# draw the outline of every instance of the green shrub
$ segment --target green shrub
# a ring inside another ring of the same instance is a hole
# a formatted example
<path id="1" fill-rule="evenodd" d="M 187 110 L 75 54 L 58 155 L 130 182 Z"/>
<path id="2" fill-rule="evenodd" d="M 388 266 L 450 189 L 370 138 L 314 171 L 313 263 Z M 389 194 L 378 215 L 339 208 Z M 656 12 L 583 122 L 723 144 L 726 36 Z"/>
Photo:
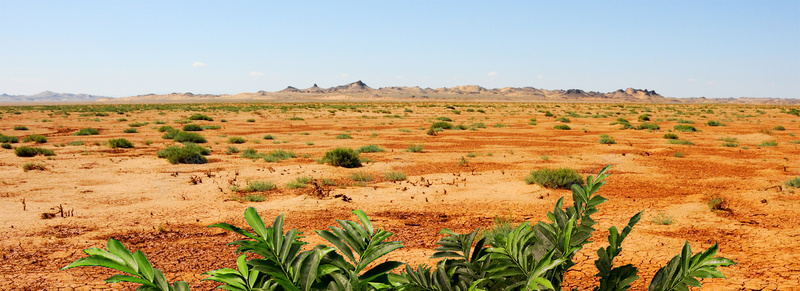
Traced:
<path id="1" fill-rule="evenodd" d="M 241 152 L 240 158 L 241 156 L 242 158 L 255 159 L 259 159 L 265 157 L 266 155 L 258 152 L 257 150 L 250 148 L 249 148 Z"/>
<path id="2" fill-rule="evenodd" d="M 30 142 L 32 141 L 38 143 L 45 143 L 47 142 L 47 138 L 45 136 L 39 135 L 29 135 L 22 140 L 22 142 Z"/>
<path id="3" fill-rule="evenodd" d="M 780 131 L 784 131 L 786 130 L 785 127 L 779 125 L 779 126 L 774 127 L 773 130 Z"/>
<path id="4" fill-rule="evenodd" d="M 407 147 L 406 151 L 409 152 L 422 152 L 424 148 L 424 145 L 420 144 L 411 144 Z"/>
<path id="5" fill-rule="evenodd" d="M 14 126 L 13 129 L 16 130 L 27 130 L 29 129 L 25 126 Z"/>
<path id="6" fill-rule="evenodd" d="M 509 235 L 509 233 L 517 227 L 513 222 L 512 218 L 503 218 L 499 216 L 494 216 L 494 224 L 489 227 L 481 233 L 481 237 L 486 239 L 488 243 L 495 242 L 495 237 L 505 237 Z"/>
<path id="7" fill-rule="evenodd" d="M 274 140 L 275 138 L 271 135 L 267 134 L 269 135 L 265 135 L 263 138 L 263 139 L 268 140 Z"/>
<path id="8" fill-rule="evenodd" d="M 270 191 L 276 189 L 277 187 L 273 182 L 269 181 L 247 181 L 247 186 L 244 188 L 236 188 L 232 190 L 240 192 L 261 192 Z"/>
<path id="9" fill-rule="evenodd" d="M 366 145 L 368 146 L 363 146 L 357 150 L 359 151 L 357 152 L 364 153 L 368 153 L 381 152 L 386 151 L 383 149 L 376 145 Z"/>
<path id="10" fill-rule="evenodd" d="M 667 140 L 668 145 L 669 144 L 686 145 L 694 145 L 694 143 L 688 140 L 675 140 L 669 139 L 671 140 Z"/>
<path id="11" fill-rule="evenodd" d="M 795 178 L 787 180 L 785 183 L 788 187 L 796 188 L 800 188 L 800 177 L 795 177 Z"/>
<path id="12" fill-rule="evenodd" d="M 677 140 L 679 138 L 676 134 L 672 133 L 667 133 L 662 137 L 665 139 Z"/>
<path id="13" fill-rule="evenodd" d="M 437 117 L 436 120 L 438 120 L 448 122 L 452 122 L 453 120 L 448 117 Z"/>
<path id="14" fill-rule="evenodd" d="M 46 166 L 44 164 L 38 163 L 25 163 L 22 167 L 23 171 L 26 172 L 33 170 L 39 170 L 41 171 L 46 170 Z"/>
<path id="15" fill-rule="evenodd" d="M 431 125 L 431 129 L 439 128 L 442 129 L 450 129 L 452 128 L 452 124 L 448 122 L 444 121 L 438 121 L 440 122 L 436 122 Z"/>
<path id="16" fill-rule="evenodd" d="M 709 207 L 712 211 L 725 210 L 726 208 L 724 199 L 720 197 L 714 197 L 708 201 L 708 205 Z"/>
<path id="17" fill-rule="evenodd" d="M 157 152 L 157 156 L 160 158 L 166 158 L 171 164 L 204 164 L 208 162 L 207 158 L 204 156 L 210 154 L 210 149 L 201 146 L 193 143 L 188 143 L 183 146 L 171 146 L 163 150 Z"/>
<path id="18" fill-rule="evenodd" d="M 196 113 L 187 118 L 190 120 L 202 120 L 213 121 L 213 118 L 210 117 L 202 114 Z"/>
<path id="19" fill-rule="evenodd" d="M 117 138 L 119 139 L 110 139 L 109 138 L 108 143 L 111 148 L 132 148 L 134 147 L 132 143 L 126 139 L 122 138 Z"/>
<path id="20" fill-rule="evenodd" d="M 486 128 L 485 124 L 481 122 L 477 122 L 479 123 L 474 123 L 469 126 L 472 128 Z"/>
<path id="21" fill-rule="evenodd" d="M 94 128 L 85 128 L 81 129 L 72 135 L 78 136 L 97 135 L 99 134 L 99 130 Z"/>
<path id="22" fill-rule="evenodd" d="M 574 184 L 582 185 L 583 181 L 582 177 L 574 169 L 564 168 L 552 169 L 546 168 L 532 171 L 529 176 L 525 177 L 525 182 L 528 184 L 537 184 L 549 188 L 562 188 L 569 189 Z"/>
<path id="23" fill-rule="evenodd" d="M 545 117 L 551 117 L 555 116 L 549 111 L 546 111 L 545 113 Z"/>
<path id="24" fill-rule="evenodd" d="M 255 121 L 255 119 L 251 118 L 249 119 L 247 119 L 246 122 L 254 123 Z"/>
<path id="25" fill-rule="evenodd" d="M 675 157 L 682 158 L 684 157 L 684 154 L 681 152 L 677 152 L 673 153 L 674 158 Z"/>
<path id="26" fill-rule="evenodd" d="M 351 179 L 358 182 L 366 182 L 371 181 L 374 179 L 373 178 L 369 173 L 363 172 L 356 172 L 351 174 Z"/>
<path id="27" fill-rule="evenodd" d="M 221 128 L 219 125 L 203 125 L 202 128 L 204 130 L 217 130 Z"/>
<path id="28" fill-rule="evenodd" d="M 235 144 L 241 144 L 246 142 L 246 139 L 242 137 L 229 137 L 228 139 L 228 143 Z"/>
<path id="29" fill-rule="evenodd" d="M 652 218 L 652 222 L 657 225 L 669 225 L 673 224 L 673 216 L 668 215 L 662 212 Z"/>
<path id="30" fill-rule="evenodd" d="M 558 124 L 554 126 L 554 129 L 561 130 L 571 130 L 571 129 L 568 125 L 564 124 Z"/>
<path id="31" fill-rule="evenodd" d="M 135 128 L 127 128 L 122 132 L 127 133 L 138 133 L 138 130 Z"/>
<path id="32" fill-rule="evenodd" d="M 694 121 L 688 120 L 680 119 L 676 121 L 676 123 L 683 124 L 694 124 Z"/>
<path id="33" fill-rule="evenodd" d="M 295 117 L 297 116 L 289 118 L 289 120 L 296 121 L 303 121 L 304 119 L 299 117 Z"/>
<path id="34" fill-rule="evenodd" d="M 10 143 L 2 143 L 1 145 L 0 143 L 0 147 L 4 148 L 5 149 L 12 149 L 12 147 Z"/>
<path id="35" fill-rule="evenodd" d="M 614 138 L 606 134 L 602 134 L 599 141 L 600 144 L 616 144 L 616 142 Z"/>
<path id="36" fill-rule="evenodd" d="M 352 139 L 352 137 L 348 134 L 343 134 L 345 133 L 341 134 L 340 134 L 335 137 L 337 139 Z"/>
<path id="37" fill-rule="evenodd" d="M 737 147 L 738 145 L 738 143 L 734 142 L 726 142 L 722 144 L 722 146 L 727 147 Z"/>
<path id="38" fill-rule="evenodd" d="M 773 140 L 769 141 L 765 141 L 761 143 L 757 144 L 757 146 L 762 147 L 773 147 L 778 145 L 778 143 L 776 140 Z"/>
<path id="39" fill-rule="evenodd" d="M 640 122 L 650 121 L 651 119 L 650 120 L 651 115 L 649 114 L 643 114 L 639 116 L 638 116 L 637 120 Z"/>
<path id="40" fill-rule="evenodd" d="M 16 156 L 23 157 L 32 157 L 38 155 L 50 156 L 54 156 L 56 154 L 51 150 L 42 148 L 34 147 L 21 146 L 14 149 L 15 153 Z"/>
<path id="41" fill-rule="evenodd" d="M 295 180 L 288 183 L 287 183 L 286 187 L 290 189 L 305 188 L 306 188 L 308 184 L 312 181 L 312 178 L 308 176 L 300 176 L 295 179 Z"/>
<path id="42" fill-rule="evenodd" d="M 228 147 L 225 153 L 229 155 L 231 154 L 238 153 L 240 152 L 238 148 L 232 146 L 228 146 Z"/>
<path id="43" fill-rule="evenodd" d="M 652 130 L 659 130 L 660 128 L 661 127 L 657 124 L 653 123 L 641 123 L 640 125 L 636 127 L 636 130 L 645 130 L 643 129 Z"/>
<path id="44" fill-rule="evenodd" d="M 185 131 L 201 131 L 203 130 L 202 126 L 195 124 L 187 124 L 183 126 L 182 130 Z"/>
<path id="45" fill-rule="evenodd" d="M 694 126 L 690 125 L 675 125 L 674 128 L 674 130 L 682 132 L 694 132 L 698 131 Z"/>
<path id="46" fill-rule="evenodd" d="M 13 136 L 8 136 L 0 134 L 0 142 L 5 143 L 18 143 L 19 141 L 19 139 L 17 137 Z"/>
<path id="47" fill-rule="evenodd" d="M 188 142 L 191 143 L 205 143 L 207 142 L 205 138 L 201 135 L 193 132 L 177 131 L 176 131 L 172 138 L 174 141 L 184 143 Z"/>
<path id="48" fill-rule="evenodd" d="M 405 173 L 397 171 L 390 171 L 385 173 L 384 178 L 389 181 L 402 181 L 407 179 L 407 175 Z"/>
<path id="49" fill-rule="evenodd" d="M 144 122 L 145 123 L 137 122 L 135 123 L 129 124 L 129 127 L 133 127 L 134 128 L 143 126 L 148 124 L 150 123 Z"/>
<path id="50" fill-rule="evenodd" d="M 163 126 L 159 127 L 158 132 L 173 132 L 177 130 L 173 128 L 174 127 L 164 125 L 166 126 Z"/>
<path id="51" fill-rule="evenodd" d="M 497 123 L 492 126 L 495 128 L 501 128 L 508 127 L 508 125 L 506 124 L 501 123 Z"/>
<path id="52" fill-rule="evenodd" d="M 622 129 L 630 129 L 634 128 L 632 124 L 627 120 L 623 118 L 616 118 L 618 119 L 614 122 L 610 123 L 610 125 L 615 125 L 620 124 L 618 125 L 623 125 Z"/>
<path id="53" fill-rule="evenodd" d="M 333 166 L 337 166 L 347 168 L 353 168 L 362 167 L 361 163 L 359 159 L 359 153 L 353 149 L 340 147 L 330 151 L 326 152 L 323 158 L 322 157 L 322 162 Z"/>
<path id="54" fill-rule="evenodd" d="M 560 117 L 555 120 L 561 122 L 565 123 L 569 123 L 572 121 L 566 117 Z"/>
<path id="55" fill-rule="evenodd" d="M 279 161 L 291 158 L 296 158 L 297 156 L 294 152 L 290 151 L 286 151 L 281 149 L 281 150 L 270 151 L 267 155 L 263 157 L 264 160 L 268 162 L 279 162 Z"/>
<path id="56" fill-rule="evenodd" d="M 726 125 L 718 121 L 711 120 L 707 122 L 706 125 L 711 126 L 724 126 Z"/>
<path id="57" fill-rule="evenodd" d="M 474 290 L 562 290 L 565 275 L 575 264 L 575 255 L 590 243 L 597 223 L 591 216 L 600 210 L 596 207 L 608 200 L 596 194 L 606 177 L 606 166 L 595 179 L 588 179 L 586 188 L 573 188 L 573 205 L 565 205 L 563 197 L 557 201 L 553 211 L 547 213 L 548 220 L 536 223 L 525 222 L 506 232 L 498 232 L 492 240 L 481 238 L 476 241 L 478 230 L 463 235 L 444 228 L 431 259 L 440 259 L 433 268 L 422 264 L 415 270 L 411 265 L 389 260 L 385 256 L 403 247 L 402 242 L 387 240 L 394 234 L 374 226 L 364 211 L 354 210 L 357 221 L 337 220 L 338 225 L 315 233 L 332 245 L 305 246 L 304 236 L 296 229 L 284 231 L 284 214 L 278 215 L 271 224 L 264 221 L 254 208 L 248 208 L 243 214 L 250 228 L 243 228 L 224 223 L 211 225 L 243 236 L 231 244 L 238 245 L 235 269 L 227 268 L 206 272 L 206 280 L 222 283 L 221 289 L 235 290 L 466 290 L 469 286 Z M 132 254 L 121 242 L 111 238 L 105 250 L 94 248 L 85 250 L 89 257 L 79 259 L 62 269 L 86 266 L 102 266 L 129 274 L 125 276 L 115 275 L 108 282 L 130 281 L 143 285 L 138 289 L 189 291 L 189 285 L 181 280 L 170 285 L 162 271 L 155 269 L 140 250 Z M 707 250 L 694 255 L 687 241 L 681 252 L 655 273 L 648 290 L 668 291 L 689 289 L 688 285 L 700 286 L 698 278 L 724 278 L 718 268 L 736 264 L 732 260 L 716 256 L 719 247 L 716 243 Z M 598 270 L 596 285 L 609 286 L 601 290 L 627 290 L 637 278 L 638 270 L 632 265 L 615 264 L 614 260 L 620 253 L 623 242 L 641 218 L 642 211 L 632 216 L 621 232 L 615 227 L 608 228 L 608 246 L 597 249 L 598 256 L 594 263 Z M 393 270 L 404 265 L 406 271 L 399 273 Z"/>

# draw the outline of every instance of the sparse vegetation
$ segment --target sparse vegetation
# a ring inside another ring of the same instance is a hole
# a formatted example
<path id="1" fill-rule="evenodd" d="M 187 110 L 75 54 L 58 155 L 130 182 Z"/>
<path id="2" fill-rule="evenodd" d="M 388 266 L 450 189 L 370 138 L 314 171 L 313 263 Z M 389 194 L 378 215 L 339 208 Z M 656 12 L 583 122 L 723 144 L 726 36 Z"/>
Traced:
<path id="1" fill-rule="evenodd" d="M 356 172 L 351 174 L 351 179 L 357 182 L 368 182 L 373 180 L 373 176 L 368 173 L 364 172 Z"/>
<path id="2" fill-rule="evenodd" d="M 109 139 L 108 142 L 109 147 L 114 148 L 132 148 L 134 147 L 133 143 L 124 138 L 119 138 L 117 139 Z"/>
<path id="3" fill-rule="evenodd" d="M 239 149 L 233 146 L 228 146 L 226 151 L 225 153 L 229 155 L 241 152 L 239 150 Z"/>
<path id="4" fill-rule="evenodd" d="M 28 130 L 28 127 L 24 126 L 14 126 L 13 129 L 16 130 L 20 130 L 20 131 L 24 130 Z"/>
<path id="5" fill-rule="evenodd" d="M 385 173 L 384 178 L 389 181 L 402 181 L 407 179 L 407 175 L 403 172 L 395 171 L 390 171 Z"/>
<path id="6" fill-rule="evenodd" d="M 663 137 L 664 139 L 668 139 L 675 140 L 679 139 L 679 138 L 676 134 L 672 133 L 666 133 Z"/>
<path id="7" fill-rule="evenodd" d="M 653 123 L 642 123 L 636 127 L 636 130 L 659 130 L 660 128 L 661 127 L 657 124 Z"/>
<path id="8" fill-rule="evenodd" d="M 241 144 L 246 142 L 246 139 L 242 137 L 229 137 L 228 139 L 228 143 L 233 144 Z"/>
<path id="9" fill-rule="evenodd" d="M 187 124 L 183 126 L 182 130 L 185 131 L 203 131 L 203 129 L 201 125 L 195 124 Z"/>
<path id="10" fill-rule="evenodd" d="M 163 150 L 157 152 L 157 156 L 160 158 L 166 158 L 171 164 L 204 164 L 208 162 L 207 158 L 205 156 L 211 153 L 210 149 L 201 146 L 193 143 L 188 143 L 183 146 L 171 146 Z"/>
<path id="11" fill-rule="evenodd" d="M 762 147 L 771 147 L 778 146 L 778 142 L 775 140 L 771 140 L 769 141 L 765 141 L 761 143 L 757 144 L 757 146 Z"/>
<path id="12" fill-rule="evenodd" d="M 420 144 L 409 144 L 409 145 L 406 150 L 408 152 L 416 152 L 414 153 L 422 152 L 424 148 L 424 145 Z"/>
<path id="13" fill-rule="evenodd" d="M 187 118 L 190 120 L 200 120 L 213 121 L 213 118 L 210 117 L 199 113 L 196 113 Z"/>
<path id="14" fill-rule="evenodd" d="M 100 133 L 98 129 L 92 128 L 84 128 L 79 130 L 75 133 L 72 135 L 79 136 L 97 135 Z"/>
<path id="15" fill-rule="evenodd" d="M 430 128 L 434 130 L 438 128 L 439 129 L 450 129 L 453 127 L 451 123 L 444 121 L 440 121 L 432 124 Z"/>
<path id="16" fill-rule="evenodd" d="M 698 131 L 694 126 L 690 125 L 675 125 L 674 128 L 674 130 L 682 132 L 696 132 Z"/>
<path id="17" fill-rule="evenodd" d="M 606 134 L 602 134 L 600 137 L 599 143 L 602 144 L 615 144 L 617 143 L 614 138 Z"/>
<path id="18" fill-rule="evenodd" d="M 9 143 L 2 143 L 1 145 L 0 143 L 0 147 L 4 149 L 11 149 L 13 148 L 11 144 Z"/>
<path id="19" fill-rule="evenodd" d="M 562 188 L 569 189 L 574 184 L 582 185 L 583 181 L 581 175 L 574 170 L 569 168 L 562 168 L 552 169 L 546 168 L 532 171 L 529 176 L 525 177 L 525 182 L 528 184 L 537 184 L 544 187 L 551 188 Z"/>
<path id="20" fill-rule="evenodd" d="M 47 142 L 47 138 L 45 136 L 41 135 L 28 135 L 30 136 L 26 136 L 22 141 L 23 142 L 30 142 L 32 141 L 38 143 L 45 143 Z"/>
<path id="21" fill-rule="evenodd" d="M 364 153 L 370 153 L 381 152 L 385 151 L 384 149 L 376 145 L 366 145 L 368 146 L 363 146 L 357 150 L 359 151 L 357 152 Z"/>
<path id="22" fill-rule="evenodd" d="M 667 214 L 663 212 L 658 212 L 660 213 L 652 218 L 652 222 L 657 225 L 669 225 L 673 224 L 673 216 Z"/>
<path id="23" fill-rule="evenodd" d="M 123 133 L 138 133 L 138 130 L 135 128 L 127 128 L 123 130 Z"/>
<path id="24" fill-rule="evenodd" d="M 42 148 L 34 147 L 21 146 L 14 149 L 15 155 L 19 157 L 32 157 L 37 155 L 50 156 L 55 156 L 56 154 L 51 150 Z"/>
<path id="25" fill-rule="evenodd" d="M 321 161 L 330 165 L 335 166 L 347 168 L 356 168 L 362 166 L 361 161 L 359 159 L 359 153 L 353 149 L 340 147 L 330 151 L 326 152 L 324 156 Z"/>
<path id="26" fill-rule="evenodd" d="M 14 136 L 8 136 L 0 134 L 0 142 L 3 143 L 18 143 L 19 141 L 20 140 L 16 137 Z"/>
<path id="27" fill-rule="evenodd" d="M 273 182 L 269 181 L 247 181 L 246 187 L 242 188 L 236 187 L 232 187 L 232 191 L 241 192 L 261 192 L 270 191 L 276 189 L 277 187 Z"/>
<path id="28" fill-rule="evenodd" d="M 348 134 L 342 133 L 344 134 L 340 134 L 335 137 L 337 139 L 353 139 L 351 138 L 353 137 Z"/>
<path id="29" fill-rule="evenodd" d="M 694 143 L 688 140 L 677 140 L 669 139 L 668 141 L 667 139 L 667 144 L 688 145 L 695 145 Z"/>
<path id="30" fill-rule="evenodd" d="M 569 130 L 571 129 L 568 125 L 564 124 L 558 124 L 554 126 L 554 129 L 561 130 Z"/>
<path id="31" fill-rule="evenodd" d="M 312 181 L 312 178 L 308 176 L 301 176 L 299 177 L 298 177 L 294 180 L 288 183 L 287 183 L 286 187 L 290 189 L 305 188 L 309 185 L 308 184 Z"/>
<path id="32" fill-rule="evenodd" d="M 793 188 L 800 188 L 800 177 L 795 177 L 795 178 L 787 180 L 785 183 L 786 186 Z"/>
<path id="33" fill-rule="evenodd" d="M 30 163 L 25 163 L 22 167 L 23 171 L 26 172 L 33 170 L 37 170 L 41 171 L 46 170 L 46 166 L 44 164 L 38 163 L 34 163 L 28 162 Z"/>

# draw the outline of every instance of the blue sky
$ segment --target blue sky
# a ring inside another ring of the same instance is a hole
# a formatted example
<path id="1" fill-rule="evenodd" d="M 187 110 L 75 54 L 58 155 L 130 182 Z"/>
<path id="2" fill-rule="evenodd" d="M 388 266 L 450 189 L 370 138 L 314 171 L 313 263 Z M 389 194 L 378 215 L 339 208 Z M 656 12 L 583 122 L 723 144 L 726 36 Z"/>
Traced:
<path id="1" fill-rule="evenodd" d="M 375 88 L 389 86 L 448 87 L 473 84 L 491 88 L 530 86 L 547 89 L 579 89 L 606 92 L 629 87 L 654 90 L 669 97 L 765 97 L 800 98 L 800 1 L 307 1 L 42 1 L 0 0 L 0 93 L 27 95 L 47 90 L 118 97 L 152 93 L 187 92 L 217 94 L 280 90 L 289 85 L 305 89 L 313 84 L 329 87 L 360 80 Z"/>

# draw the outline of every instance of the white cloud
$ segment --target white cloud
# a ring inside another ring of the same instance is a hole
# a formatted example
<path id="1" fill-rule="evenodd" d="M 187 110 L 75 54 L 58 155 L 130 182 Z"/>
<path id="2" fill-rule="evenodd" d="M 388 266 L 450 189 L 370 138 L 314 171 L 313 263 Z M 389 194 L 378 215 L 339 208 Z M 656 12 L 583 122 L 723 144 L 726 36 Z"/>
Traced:
<path id="1" fill-rule="evenodd" d="M 253 77 L 258 77 L 266 75 L 264 74 L 266 73 L 255 71 L 253 71 L 248 74 Z"/>
<path id="2" fill-rule="evenodd" d="M 346 78 L 350 77 L 350 75 L 346 73 L 343 73 L 336 76 L 338 78 Z"/>
<path id="3" fill-rule="evenodd" d="M 206 67 L 207 65 L 205 63 L 197 61 L 195 61 L 192 65 L 192 67 Z"/>
<path id="4" fill-rule="evenodd" d="M 495 71 L 491 71 L 487 73 L 487 76 L 492 77 L 498 76 L 499 74 L 499 73 Z"/>

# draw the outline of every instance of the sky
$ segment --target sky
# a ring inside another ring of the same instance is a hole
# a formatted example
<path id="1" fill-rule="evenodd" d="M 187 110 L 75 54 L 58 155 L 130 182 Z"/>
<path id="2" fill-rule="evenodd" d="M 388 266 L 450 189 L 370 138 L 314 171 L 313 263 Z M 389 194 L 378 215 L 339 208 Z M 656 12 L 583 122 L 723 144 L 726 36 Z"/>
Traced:
<path id="1" fill-rule="evenodd" d="M 243 92 L 276 91 L 292 86 L 299 88 L 337 86 L 360 80 L 374 88 L 393 86 L 450 87 L 462 85 L 479 85 L 487 88 L 526 87 L 607 92 L 630 87 L 653 90 L 666 97 L 759 97 L 800 98 L 800 1 L 340 1 L 70 1 L 0 0 L 0 94 L 28 95 L 46 91 L 120 97 L 154 93 L 191 92 L 197 94 L 235 94 Z"/>

